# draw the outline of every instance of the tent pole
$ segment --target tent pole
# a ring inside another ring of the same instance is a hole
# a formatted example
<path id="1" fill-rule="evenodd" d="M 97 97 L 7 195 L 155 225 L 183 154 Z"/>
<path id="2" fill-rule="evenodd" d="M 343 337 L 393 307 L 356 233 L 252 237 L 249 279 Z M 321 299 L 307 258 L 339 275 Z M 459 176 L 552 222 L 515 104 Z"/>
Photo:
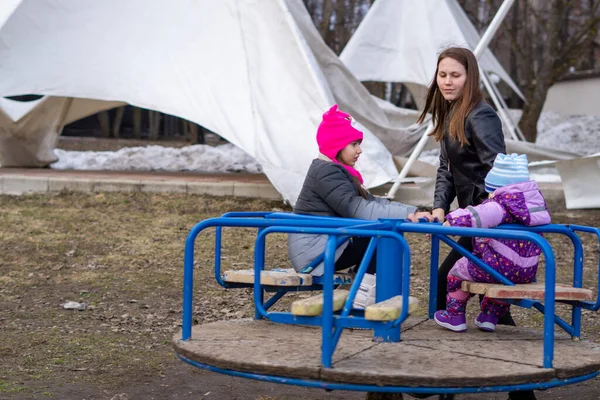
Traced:
<path id="1" fill-rule="evenodd" d="M 501 105 L 503 110 L 507 110 L 508 110 L 508 107 L 506 103 L 502 97 L 495 83 L 489 77 L 489 73 L 488 76 L 492 88 L 496 94 L 497 97 L 500 102 Z M 523 133 L 516 122 L 515 121 L 510 115 L 507 111 L 506 112 L 507 118 L 510 120 L 514 128 L 516 134 L 521 141 L 526 141 L 526 140 Z"/>
<path id="2" fill-rule="evenodd" d="M 477 45 L 473 51 L 474 55 L 479 58 L 483 52 L 488 46 L 493 37 L 496 33 L 499 27 L 509 11 L 511 7 L 515 0 L 504 0 L 494 17 L 485 31 Z"/>
<path id="3" fill-rule="evenodd" d="M 506 16 L 515 0 L 504 0 L 502 4 L 482 36 L 479 41 L 473 52 L 478 59 L 488 45 Z M 404 178 L 407 174 L 415 160 L 418 158 L 426 143 L 430 129 L 428 128 L 412 153 L 396 179 L 394 184 L 385 197 L 393 199 L 400 185 L 400 180 Z M 496 95 L 493 92 L 489 94 L 493 99 Z"/>
<path id="4" fill-rule="evenodd" d="M 518 141 L 519 137 L 517 136 L 515 128 L 512 121 L 508 116 L 505 110 L 500 103 L 498 94 L 494 90 L 491 84 L 489 77 L 485 71 L 480 67 L 479 69 L 481 77 L 485 88 L 497 109 L 500 117 L 506 125 L 512 138 L 513 139 Z"/>
<path id="5" fill-rule="evenodd" d="M 400 172 L 398 176 L 394 181 L 394 183 L 385 197 L 389 198 L 393 198 L 395 194 L 399 188 L 402 182 L 401 181 L 405 178 L 409 171 L 411 166 L 421 153 L 426 145 L 428 141 L 429 137 L 429 133 L 433 131 L 433 124 L 434 123 L 430 122 L 427 127 L 427 128 L 417 144 L 415 148 L 409 157 L 405 165 Z"/>

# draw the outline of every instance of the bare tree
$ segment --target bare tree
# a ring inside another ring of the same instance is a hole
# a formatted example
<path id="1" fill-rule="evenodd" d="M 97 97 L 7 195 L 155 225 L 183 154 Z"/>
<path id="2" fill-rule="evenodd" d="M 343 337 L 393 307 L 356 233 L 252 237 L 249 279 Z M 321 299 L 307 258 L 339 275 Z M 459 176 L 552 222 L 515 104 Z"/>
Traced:
<path id="1" fill-rule="evenodd" d="M 322 37 L 326 43 L 335 53 L 339 55 L 360 22 L 366 13 L 373 0 L 304 0 L 305 5 Z"/>
<path id="2" fill-rule="evenodd" d="M 550 87 L 558 80 L 566 75 L 570 69 L 578 66 L 591 47 L 597 35 L 600 22 L 600 0 L 550 0 L 546 1 L 532 0 L 517 3 L 513 11 L 524 17 L 517 31 L 504 29 L 503 33 L 509 36 L 512 50 L 518 59 L 519 82 L 527 101 L 524 106 L 522 115 L 519 125 L 527 140 L 534 142 L 537 136 L 537 123 Z"/>
<path id="3" fill-rule="evenodd" d="M 564 76 L 572 69 L 590 69 L 595 67 L 598 31 L 600 20 L 599 6 L 600 0 L 520 0 L 515 3 L 495 39 L 490 43 L 490 48 L 508 68 L 509 74 L 520 86 L 526 99 L 519 125 L 528 141 L 534 142 L 537 136 L 537 123 L 550 87 Z M 489 23 L 503 0 L 459 0 L 474 25 L 482 32 Z M 515 108 L 521 101 L 513 93 L 510 103 Z"/>

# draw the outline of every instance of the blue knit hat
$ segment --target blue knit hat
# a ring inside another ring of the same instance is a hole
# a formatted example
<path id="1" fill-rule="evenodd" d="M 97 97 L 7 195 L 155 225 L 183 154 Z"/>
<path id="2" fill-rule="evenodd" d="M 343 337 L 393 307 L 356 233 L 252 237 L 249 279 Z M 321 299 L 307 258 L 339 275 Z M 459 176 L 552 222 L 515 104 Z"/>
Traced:
<path id="1" fill-rule="evenodd" d="M 508 155 L 502 154 L 497 154 L 493 167 L 486 176 L 485 181 L 485 188 L 488 193 L 492 193 L 497 189 L 503 186 L 529 181 L 530 180 L 529 175 L 527 156 L 525 154 L 519 155 L 513 153 Z"/>

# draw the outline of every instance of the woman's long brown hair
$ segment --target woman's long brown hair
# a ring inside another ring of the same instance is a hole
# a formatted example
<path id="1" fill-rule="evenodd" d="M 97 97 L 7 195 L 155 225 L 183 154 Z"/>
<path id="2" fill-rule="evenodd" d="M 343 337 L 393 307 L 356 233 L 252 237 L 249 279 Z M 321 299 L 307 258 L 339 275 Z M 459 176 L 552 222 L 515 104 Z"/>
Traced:
<path id="1" fill-rule="evenodd" d="M 443 51 L 438 58 L 435 74 L 427 95 L 425 107 L 417 122 L 421 124 L 425 120 L 427 113 L 431 113 L 434 126 L 433 130 L 429 135 L 434 137 L 437 143 L 442 140 L 447 126 L 450 138 L 454 140 L 458 140 L 462 146 L 469 144 L 465 134 L 465 122 L 468 115 L 477 104 L 483 100 L 483 96 L 479 84 L 479 72 L 477 60 L 472 52 L 466 48 L 452 47 Z M 446 101 L 441 92 L 437 83 L 437 78 L 439 70 L 439 64 L 443 59 L 448 57 L 453 59 L 464 65 L 466 72 L 466 80 L 461 97 L 453 102 Z"/>

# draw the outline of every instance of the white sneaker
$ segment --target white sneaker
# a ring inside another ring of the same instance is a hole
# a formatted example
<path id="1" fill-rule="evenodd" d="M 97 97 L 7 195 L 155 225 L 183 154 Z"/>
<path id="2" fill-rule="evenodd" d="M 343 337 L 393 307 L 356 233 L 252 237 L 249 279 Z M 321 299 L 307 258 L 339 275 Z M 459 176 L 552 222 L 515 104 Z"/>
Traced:
<path id="1" fill-rule="evenodd" d="M 376 292 L 376 278 L 375 274 L 370 274 L 366 273 L 363 278 L 361 282 L 353 303 L 353 309 L 364 309 L 370 305 L 375 304 Z"/>

